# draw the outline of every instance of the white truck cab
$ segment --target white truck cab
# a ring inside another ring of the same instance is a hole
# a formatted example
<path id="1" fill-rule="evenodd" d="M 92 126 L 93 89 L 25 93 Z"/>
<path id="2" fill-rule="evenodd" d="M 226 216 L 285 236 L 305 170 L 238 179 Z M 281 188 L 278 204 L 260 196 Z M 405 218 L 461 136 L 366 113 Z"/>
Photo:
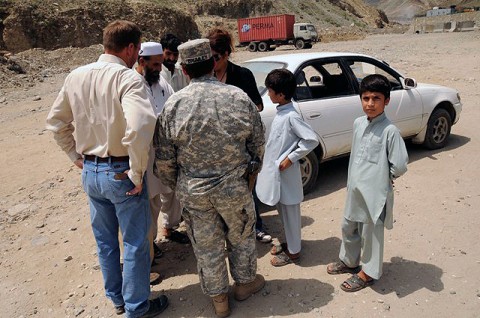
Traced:
<path id="1" fill-rule="evenodd" d="M 294 23 L 294 38 L 295 36 L 294 44 L 297 49 L 311 48 L 312 44 L 310 43 L 318 41 L 318 34 L 313 24 L 305 23 Z"/>

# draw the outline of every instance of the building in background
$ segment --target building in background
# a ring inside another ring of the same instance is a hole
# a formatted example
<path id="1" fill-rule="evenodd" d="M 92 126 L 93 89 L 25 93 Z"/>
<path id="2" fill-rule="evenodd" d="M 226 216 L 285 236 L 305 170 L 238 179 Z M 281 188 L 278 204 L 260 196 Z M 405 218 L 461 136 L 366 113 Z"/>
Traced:
<path id="1" fill-rule="evenodd" d="M 448 8 L 443 8 L 435 7 L 434 6 L 432 10 L 428 10 L 426 16 L 428 17 L 435 16 L 448 15 L 456 13 L 456 6 L 452 6 Z"/>

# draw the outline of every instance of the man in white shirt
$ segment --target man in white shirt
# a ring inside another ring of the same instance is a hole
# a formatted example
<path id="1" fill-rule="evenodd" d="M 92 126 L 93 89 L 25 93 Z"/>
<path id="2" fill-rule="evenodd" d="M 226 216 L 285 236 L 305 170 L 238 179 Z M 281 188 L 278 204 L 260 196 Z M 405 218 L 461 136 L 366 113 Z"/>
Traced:
<path id="1" fill-rule="evenodd" d="M 152 260 L 156 257 L 160 256 L 161 252 L 155 242 L 158 230 L 158 220 L 160 213 L 162 216 L 162 222 L 164 230 L 164 234 L 168 239 L 167 231 L 174 232 L 179 236 L 183 235 L 188 242 L 188 237 L 184 234 L 173 230 L 172 227 L 177 226 L 181 220 L 181 213 L 182 207 L 174 192 L 169 187 L 164 185 L 153 173 L 153 165 L 155 156 L 153 148 L 151 146 L 149 156 L 149 160 L 147 168 L 147 184 L 150 206 L 152 217 L 152 225 L 151 232 L 149 236 L 151 243 L 150 253 Z M 174 92 L 171 86 L 160 74 L 162 68 L 162 64 L 164 59 L 162 45 L 156 42 L 146 42 L 141 44 L 136 71 L 143 76 L 148 85 L 147 86 L 152 99 L 153 110 L 156 117 L 160 114 L 166 101 Z"/>
<path id="2" fill-rule="evenodd" d="M 177 62 L 179 57 L 178 46 L 182 43 L 174 34 L 168 34 L 161 39 L 161 42 L 164 54 L 163 68 L 161 72 L 161 76 L 165 78 L 172 87 L 175 92 L 180 90 L 189 84 L 189 79 L 187 75 L 185 75 L 181 67 Z"/>
<path id="3" fill-rule="evenodd" d="M 117 314 L 125 313 L 127 318 L 139 318 L 157 317 L 168 305 L 168 298 L 164 295 L 149 301 L 150 291 L 149 277 L 150 267 L 148 232 L 151 221 L 147 191 L 143 185 L 143 179 L 147 164 L 149 147 L 151 143 L 156 120 L 144 82 L 131 68 L 137 59 L 140 46 L 141 31 L 134 23 L 127 21 L 114 21 L 103 30 L 103 43 L 105 52 L 96 62 L 77 68 L 69 74 L 47 118 L 47 129 L 52 131 L 58 144 L 67 154 L 77 167 L 82 168 L 82 179 L 83 187 L 89 198 L 92 230 L 97 243 L 99 261 L 103 276 L 106 295 L 113 302 Z M 124 250 L 124 264 L 122 273 L 118 235 L 119 228 L 123 238 Z"/>

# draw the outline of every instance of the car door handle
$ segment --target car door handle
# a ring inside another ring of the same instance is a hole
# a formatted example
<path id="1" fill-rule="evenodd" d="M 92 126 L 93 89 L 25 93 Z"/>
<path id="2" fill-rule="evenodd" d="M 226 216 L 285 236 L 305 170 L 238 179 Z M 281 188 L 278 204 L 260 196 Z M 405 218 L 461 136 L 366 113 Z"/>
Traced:
<path id="1" fill-rule="evenodd" d="M 313 119 L 316 118 L 321 117 L 321 113 L 316 113 L 318 114 L 313 114 L 309 115 L 309 119 Z"/>

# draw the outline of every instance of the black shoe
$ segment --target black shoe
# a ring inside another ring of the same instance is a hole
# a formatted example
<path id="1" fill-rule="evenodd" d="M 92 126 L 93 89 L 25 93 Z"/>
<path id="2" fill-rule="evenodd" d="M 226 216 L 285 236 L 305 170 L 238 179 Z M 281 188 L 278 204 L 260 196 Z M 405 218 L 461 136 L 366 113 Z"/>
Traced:
<path id="1" fill-rule="evenodd" d="M 187 235 L 181 232 L 175 230 L 171 230 L 169 236 L 165 236 L 165 239 L 176 242 L 182 244 L 189 244 L 190 242 L 190 240 Z"/>
<path id="2" fill-rule="evenodd" d="M 159 258 L 163 256 L 163 252 L 162 251 L 154 241 L 153 245 L 154 253 L 154 259 L 155 259 Z"/>
<path id="3" fill-rule="evenodd" d="M 150 307 L 149 307 L 148 311 L 138 318 L 151 318 L 155 317 L 161 313 L 167 308 L 169 303 L 168 300 L 167 296 L 163 295 L 162 295 L 157 298 L 153 300 L 149 300 Z"/>
<path id="4" fill-rule="evenodd" d="M 125 313 L 124 305 L 119 305 L 121 306 L 114 306 L 115 310 L 115 313 L 118 315 L 123 315 L 121 314 Z"/>

